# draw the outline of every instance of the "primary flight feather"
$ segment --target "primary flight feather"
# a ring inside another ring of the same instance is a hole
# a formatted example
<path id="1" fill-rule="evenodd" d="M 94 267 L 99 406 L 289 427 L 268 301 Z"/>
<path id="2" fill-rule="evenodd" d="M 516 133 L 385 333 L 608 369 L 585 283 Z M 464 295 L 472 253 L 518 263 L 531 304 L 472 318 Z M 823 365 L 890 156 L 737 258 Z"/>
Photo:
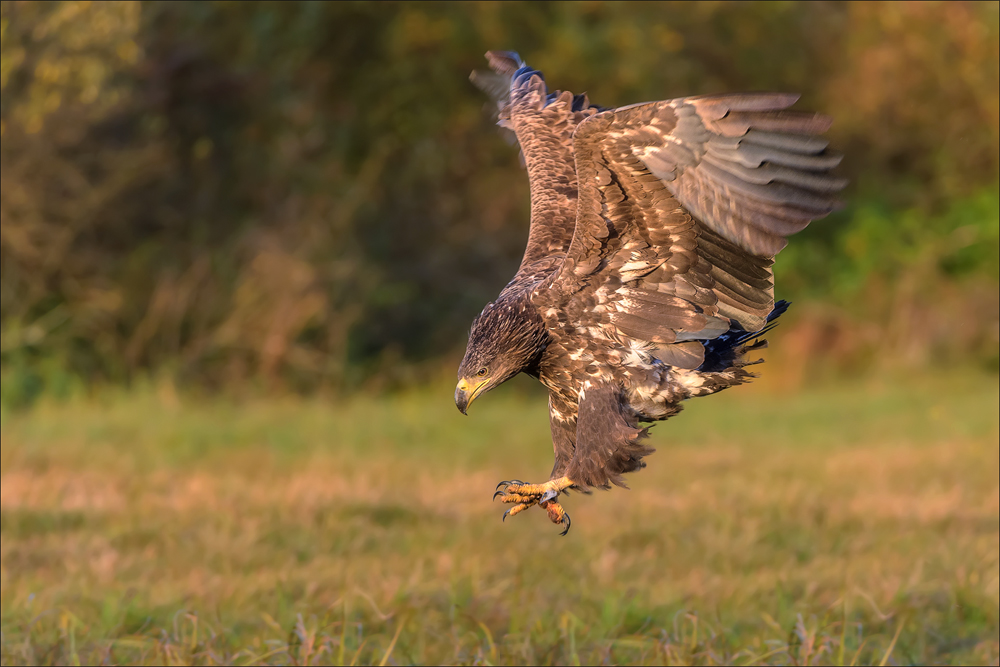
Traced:
<path id="1" fill-rule="evenodd" d="M 538 503 L 553 521 L 569 527 L 569 517 L 556 499 L 561 492 L 624 485 L 623 474 L 645 467 L 642 458 L 654 451 L 643 443 L 649 429 L 640 425 L 677 415 L 685 399 L 711 394 L 749 381 L 747 353 L 765 346 L 760 337 L 788 305 L 774 301 L 772 263 L 790 235 L 835 209 L 845 181 L 830 174 L 840 159 L 820 136 L 831 126 L 828 116 L 789 110 L 797 95 L 766 93 L 692 97 L 606 109 L 591 104 L 585 95 L 548 91 L 541 74 L 526 66 L 515 52 L 488 52 L 492 72 L 473 74 L 473 81 L 497 99 L 499 124 L 515 133 L 528 172 L 531 195 L 531 223 L 526 251 L 516 276 L 473 322 L 454 398 L 463 414 L 474 399 L 522 371 L 537 378 L 547 388 L 555 461 L 548 483 L 501 482 L 497 492 L 512 517 Z"/>

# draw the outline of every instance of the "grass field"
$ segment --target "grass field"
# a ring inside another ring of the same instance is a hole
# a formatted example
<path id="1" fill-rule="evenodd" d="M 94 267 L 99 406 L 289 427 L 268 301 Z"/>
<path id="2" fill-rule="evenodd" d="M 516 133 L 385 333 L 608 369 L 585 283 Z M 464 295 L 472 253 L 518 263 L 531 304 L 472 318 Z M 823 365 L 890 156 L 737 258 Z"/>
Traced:
<path id="1" fill-rule="evenodd" d="M 540 394 L 506 388 L 478 401 L 465 419 L 453 407 L 450 384 L 389 397 L 361 397 L 340 405 L 319 401 L 234 402 L 186 399 L 154 390 L 39 406 L 2 417 L 2 600 L 2 663 L 341 664 L 477 663 L 997 664 L 1000 647 L 1000 477 L 997 376 L 967 374 L 838 385 L 799 393 L 748 387 L 691 403 L 679 417 L 654 428 L 648 468 L 629 478 L 632 489 L 572 496 L 564 503 L 574 522 L 566 538 L 536 508 L 501 524 L 502 507 L 489 499 L 501 479 L 544 480 L 552 464 L 545 403 Z"/>

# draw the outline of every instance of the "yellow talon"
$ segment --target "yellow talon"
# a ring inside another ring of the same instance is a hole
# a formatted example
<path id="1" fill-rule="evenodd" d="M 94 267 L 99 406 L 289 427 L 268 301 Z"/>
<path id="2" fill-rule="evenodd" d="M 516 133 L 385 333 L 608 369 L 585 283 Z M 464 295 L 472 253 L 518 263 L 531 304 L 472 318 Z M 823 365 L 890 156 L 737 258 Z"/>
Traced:
<path id="1" fill-rule="evenodd" d="M 502 503 L 523 503 L 534 504 L 538 502 L 538 498 L 531 496 L 512 493 L 508 494 L 504 492 L 500 497 Z"/>
<path id="2" fill-rule="evenodd" d="M 505 489 L 505 493 L 532 496 L 541 496 L 551 491 L 558 493 L 567 488 L 573 486 L 573 482 L 566 476 L 540 484 L 511 484 Z"/>
<path id="3" fill-rule="evenodd" d="M 526 484 L 519 481 L 507 482 L 501 482 L 498 486 L 494 498 L 500 497 L 502 503 L 516 504 L 503 515 L 504 520 L 509 516 L 513 516 L 537 504 L 546 509 L 547 514 L 552 522 L 566 525 L 563 535 L 569 530 L 570 522 L 569 516 L 562 507 L 555 499 L 560 492 L 574 485 L 568 477 L 563 477 L 540 484 Z"/>
<path id="4" fill-rule="evenodd" d="M 508 516 L 513 516 L 531 507 L 533 503 L 529 504 L 523 504 L 517 505 L 508 510 L 504 515 L 504 519 Z"/>
<path id="5" fill-rule="evenodd" d="M 563 519 L 566 515 L 565 511 L 559 503 L 554 501 L 548 501 L 539 505 L 544 508 L 545 508 L 550 519 L 554 523 L 562 523 Z"/>

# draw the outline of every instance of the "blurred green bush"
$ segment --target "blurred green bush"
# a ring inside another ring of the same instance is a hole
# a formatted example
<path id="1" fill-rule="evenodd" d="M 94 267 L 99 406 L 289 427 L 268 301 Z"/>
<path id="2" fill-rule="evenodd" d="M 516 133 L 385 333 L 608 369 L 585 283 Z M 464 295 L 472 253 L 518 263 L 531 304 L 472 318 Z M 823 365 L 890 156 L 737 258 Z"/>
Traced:
<path id="1" fill-rule="evenodd" d="M 527 230 L 527 180 L 466 77 L 488 49 L 516 49 L 555 86 L 588 93 L 608 106 L 690 94 L 760 89 L 801 91 L 801 106 L 833 114 L 832 143 L 847 153 L 843 170 L 852 179 L 848 208 L 796 237 L 777 263 L 780 295 L 807 302 L 803 321 L 837 331 L 788 348 L 853 368 L 888 360 L 921 365 L 941 360 L 996 363 L 998 339 L 998 157 L 1000 146 L 998 3 L 442 3 L 4 2 L 0 11 L 0 186 L 0 345 L 5 403 L 26 403 L 42 391 L 67 392 L 95 381 L 119 382 L 154 375 L 211 388 L 246 386 L 308 390 L 413 381 L 460 348 L 471 316 L 508 280 L 519 260 Z"/>

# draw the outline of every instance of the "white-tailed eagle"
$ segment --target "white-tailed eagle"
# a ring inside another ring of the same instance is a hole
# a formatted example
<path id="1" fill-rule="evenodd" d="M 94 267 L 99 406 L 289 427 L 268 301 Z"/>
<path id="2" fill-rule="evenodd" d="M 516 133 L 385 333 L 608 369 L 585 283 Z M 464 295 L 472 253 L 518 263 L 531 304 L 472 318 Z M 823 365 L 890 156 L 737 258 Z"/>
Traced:
<path id="1" fill-rule="evenodd" d="M 759 338 L 788 305 L 774 301 L 772 263 L 789 236 L 838 207 L 837 194 L 846 183 L 829 172 L 841 161 L 820 136 L 832 123 L 825 115 L 789 110 L 797 95 L 765 93 L 691 97 L 606 109 L 591 104 L 585 95 L 548 91 L 541 74 L 524 65 L 515 52 L 488 52 L 492 73 L 474 73 L 473 80 L 498 100 L 500 125 L 515 132 L 530 180 L 531 220 L 527 248 L 516 276 L 473 322 L 454 400 L 464 414 L 474 399 L 523 371 L 547 387 L 555 462 L 548 483 L 501 482 L 496 495 L 512 506 L 503 517 L 541 504 L 553 522 L 569 525 L 569 517 L 556 500 L 564 490 L 623 485 L 623 474 L 645 467 L 647 424 L 678 414 L 685 399 L 712 394 L 750 380 L 748 353 L 766 344 Z"/>

